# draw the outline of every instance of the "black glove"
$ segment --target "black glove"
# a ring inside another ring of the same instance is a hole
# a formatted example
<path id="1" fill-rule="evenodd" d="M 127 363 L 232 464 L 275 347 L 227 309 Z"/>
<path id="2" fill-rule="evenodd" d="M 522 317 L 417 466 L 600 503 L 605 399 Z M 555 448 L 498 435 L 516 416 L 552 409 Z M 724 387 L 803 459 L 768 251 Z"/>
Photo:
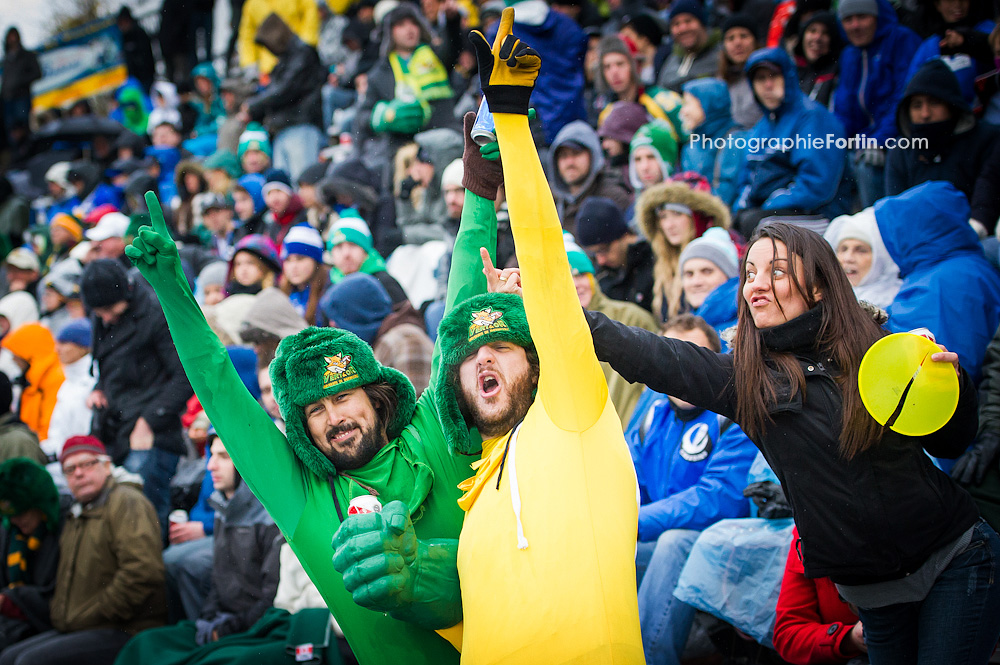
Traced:
<path id="1" fill-rule="evenodd" d="M 980 485 L 989 469 L 997 460 L 1000 455 L 1000 436 L 994 435 L 988 435 L 983 437 L 957 460 L 951 471 L 951 477 L 960 483 L 967 485 Z"/>
<path id="2" fill-rule="evenodd" d="M 751 483 L 743 491 L 743 495 L 752 500 L 757 507 L 759 517 L 766 519 L 780 519 L 792 516 L 792 511 L 786 499 L 780 484 L 770 481 Z"/>
<path id="3" fill-rule="evenodd" d="M 539 54 L 512 34 L 514 19 L 514 9 L 509 7 L 503 11 L 493 46 L 478 29 L 470 34 L 470 40 L 476 53 L 482 90 L 493 113 L 528 115 L 529 99 L 539 72 L 541 61 Z"/>

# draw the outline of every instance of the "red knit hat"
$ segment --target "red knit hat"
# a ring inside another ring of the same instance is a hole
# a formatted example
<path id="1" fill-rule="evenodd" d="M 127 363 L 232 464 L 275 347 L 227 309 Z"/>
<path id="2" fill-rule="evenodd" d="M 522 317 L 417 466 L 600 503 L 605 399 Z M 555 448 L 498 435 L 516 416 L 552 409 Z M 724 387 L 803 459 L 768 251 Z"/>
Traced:
<path id="1" fill-rule="evenodd" d="M 97 455 L 107 455 L 106 449 L 102 442 L 93 436 L 85 435 L 87 436 L 74 436 L 67 439 L 59 456 L 59 461 L 62 465 L 69 457 L 78 453 L 88 452 Z"/>

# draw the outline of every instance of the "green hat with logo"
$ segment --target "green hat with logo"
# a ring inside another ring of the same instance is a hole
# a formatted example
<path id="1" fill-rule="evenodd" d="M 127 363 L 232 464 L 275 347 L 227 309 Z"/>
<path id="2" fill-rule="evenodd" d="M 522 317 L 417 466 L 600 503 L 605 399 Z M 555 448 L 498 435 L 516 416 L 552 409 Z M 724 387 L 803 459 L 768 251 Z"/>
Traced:
<path id="1" fill-rule="evenodd" d="M 395 415 L 386 426 L 387 438 L 391 440 L 399 436 L 412 419 L 416 401 L 415 390 L 407 377 L 397 370 L 384 366 L 376 360 L 371 347 L 354 334 L 341 329 L 311 327 L 283 339 L 270 366 L 270 373 L 274 395 L 286 424 L 286 436 L 296 456 L 311 470 L 323 479 L 338 472 L 329 460 L 314 444 L 308 432 L 304 411 L 305 407 L 325 397 L 379 382 L 386 382 L 395 390 L 397 401 Z"/>
<path id="2" fill-rule="evenodd" d="M 52 530 L 59 522 L 60 508 L 59 494 L 51 476 L 45 468 L 33 460 L 25 457 L 14 457 L 0 464 L 0 515 L 5 519 L 22 514 L 32 509 L 38 509 L 44 514 Z"/>
<path id="3" fill-rule="evenodd" d="M 457 369 L 465 359 L 484 345 L 496 342 L 507 341 L 530 350 L 534 349 L 522 298 L 513 294 L 489 293 L 472 297 L 456 305 L 441 321 L 438 333 L 438 344 L 440 352 L 440 370 L 437 375 L 435 387 L 435 398 L 443 430 L 451 451 L 470 455 L 477 451 L 468 435 L 469 425 L 462 414 L 455 392 L 460 389 L 458 385 Z"/>

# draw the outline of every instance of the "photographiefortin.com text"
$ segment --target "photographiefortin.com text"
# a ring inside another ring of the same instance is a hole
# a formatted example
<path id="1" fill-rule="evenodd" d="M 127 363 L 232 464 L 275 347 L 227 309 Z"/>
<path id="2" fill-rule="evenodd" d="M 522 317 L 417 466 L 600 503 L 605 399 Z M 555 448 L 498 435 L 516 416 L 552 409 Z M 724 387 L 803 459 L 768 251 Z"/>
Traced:
<path id="1" fill-rule="evenodd" d="M 848 138 L 831 134 L 821 136 L 757 137 L 735 136 L 713 137 L 696 133 L 690 135 L 689 143 L 691 147 L 720 150 L 725 149 L 748 150 L 754 152 L 765 150 L 788 152 L 794 150 L 818 150 L 835 148 L 848 151 L 878 149 L 929 149 L 927 137 L 913 138 L 888 138 L 880 143 L 876 138 L 860 135 Z"/>

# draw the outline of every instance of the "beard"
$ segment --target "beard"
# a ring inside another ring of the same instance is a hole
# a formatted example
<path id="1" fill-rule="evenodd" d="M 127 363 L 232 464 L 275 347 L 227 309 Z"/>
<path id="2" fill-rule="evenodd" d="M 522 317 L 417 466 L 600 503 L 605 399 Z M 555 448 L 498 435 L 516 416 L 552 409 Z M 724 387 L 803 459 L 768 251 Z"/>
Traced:
<path id="1" fill-rule="evenodd" d="M 459 407 L 467 423 L 478 430 L 480 435 L 486 438 L 493 438 L 505 434 L 522 421 L 533 402 L 533 393 L 537 380 L 537 371 L 530 367 L 526 371 L 511 379 L 507 384 L 508 403 L 499 413 L 487 411 L 479 401 L 478 390 L 478 383 L 472 391 L 468 391 L 464 386 L 460 386 Z"/>
<path id="2" fill-rule="evenodd" d="M 386 443 L 386 437 L 380 423 L 368 429 L 362 429 L 356 424 L 351 423 L 336 427 L 332 427 L 326 432 L 327 450 L 321 450 L 338 471 L 348 471 L 357 469 L 369 463 Z M 342 432 L 357 428 L 361 431 L 361 438 L 347 450 L 340 450 L 334 447 L 330 441 Z"/>

